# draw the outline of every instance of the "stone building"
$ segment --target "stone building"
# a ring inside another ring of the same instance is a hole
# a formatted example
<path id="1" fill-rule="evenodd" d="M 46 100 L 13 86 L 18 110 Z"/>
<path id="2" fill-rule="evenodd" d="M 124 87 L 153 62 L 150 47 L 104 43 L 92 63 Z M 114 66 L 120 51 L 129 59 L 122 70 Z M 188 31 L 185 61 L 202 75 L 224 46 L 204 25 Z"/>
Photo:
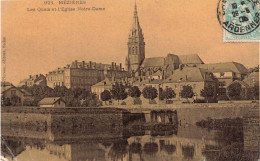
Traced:
<path id="1" fill-rule="evenodd" d="M 46 77 L 44 75 L 40 74 L 38 75 L 30 75 L 28 79 L 25 79 L 19 82 L 19 86 L 18 84 L 19 87 L 24 86 L 30 87 L 34 85 L 46 86 Z"/>
<path id="2" fill-rule="evenodd" d="M 125 79 L 120 79 L 113 77 L 106 77 L 105 79 L 91 86 L 91 92 L 97 94 L 98 98 L 101 99 L 101 93 L 105 90 L 111 91 L 112 90 L 112 86 L 115 85 L 116 81 L 118 83 L 122 83 L 124 85 L 128 85 L 127 82 L 128 81 L 124 78 Z"/>
<path id="3" fill-rule="evenodd" d="M 47 76 L 47 84 L 50 88 L 54 88 L 56 86 L 65 86 L 65 87 L 74 89 L 75 88 L 84 88 L 90 91 L 91 90 L 91 86 L 105 79 L 105 77 L 109 77 L 122 78 L 126 77 L 129 74 L 123 69 L 121 63 L 118 67 L 114 61 L 111 65 L 109 64 L 105 64 L 88 61 L 90 62 L 86 63 L 85 61 L 79 62 L 76 59 L 75 61 L 63 68 L 58 68 L 58 69 L 48 73 Z"/>
<path id="4" fill-rule="evenodd" d="M 142 29 L 140 25 L 139 20 L 137 13 L 137 7 L 135 3 L 135 5 L 134 14 L 132 27 L 131 27 L 128 39 L 128 44 L 127 42 L 128 48 L 128 55 L 125 62 L 126 70 L 131 73 L 131 72 L 135 72 L 138 71 L 141 64 L 145 58 L 145 46 L 144 37 L 142 31 Z"/>
<path id="5" fill-rule="evenodd" d="M 59 107 L 63 108 L 67 105 L 65 105 L 65 101 L 59 97 L 48 97 L 44 98 L 37 104 L 41 107 Z"/>
<path id="6" fill-rule="evenodd" d="M 201 99 L 204 98 L 200 95 L 200 91 L 209 85 L 210 85 L 214 87 L 214 94 L 216 97 L 217 86 L 217 82 L 212 73 L 204 69 L 197 68 L 193 67 L 184 67 L 186 68 L 176 70 L 173 75 L 172 75 L 167 79 L 163 82 L 162 87 L 163 89 L 168 88 L 168 87 L 173 89 L 176 94 L 176 99 L 180 99 L 181 98 L 180 93 L 183 88 L 183 86 L 191 86 L 194 93 L 194 97 L 197 98 Z"/>
<path id="7" fill-rule="evenodd" d="M 24 90 L 22 90 L 12 85 L 10 85 L 6 86 L 1 84 L 1 94 L 4 98 L 9 100 L 10 101 L 11 101 L 13 96 L 18 96 L 18 101 L 16 105 L 22 105 L 20 106 L 24 105 L 24 102 L 29 102 L 33 101 L 33 95 L 30 93 Z M 0 102 L 3 103 L 3 100 Z"/>
<path id="8" fill-rule="evenodd" d="M 218 91 L 218 95 L 221 96 L 225 96 L 226 94 L 226 87 L 234 81 L 237 80 L 243 80 L 248 73 L 248 70 L 242 64 L 235 62 L 226 62 L 224 63 L 205 64 L 198 65 L 200 66 L 197 67 L 204 69 L 205 69 L 213 73 L 214 77 L 218 79 L 219 88 Z"/>
<path id="9" fill-rule="evenodd" d="M 140 67 L 140 70 L 141 76 L 148 76 L 157 77 L 160 79 L 165 79 L 172 75 L 176 69 L 182 68 L 186 66 L 195 67 L 201 64 L 205 64 L 204 63 L 197 54 L 183 55 L 179 55 L 169 54 L 165 57 L 159 57 L 145 58 L 144 61 Z"/>

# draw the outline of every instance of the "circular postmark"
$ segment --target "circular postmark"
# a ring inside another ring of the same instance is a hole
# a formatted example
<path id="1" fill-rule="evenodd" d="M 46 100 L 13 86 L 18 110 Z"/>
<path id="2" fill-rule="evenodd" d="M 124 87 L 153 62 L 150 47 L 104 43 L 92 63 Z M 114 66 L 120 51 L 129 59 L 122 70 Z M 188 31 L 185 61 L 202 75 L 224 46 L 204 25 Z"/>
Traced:
<path id="1" fill-rule="evenodd" d="M 220 0 L 218 4 L 217 12 L 217 16 L 220 24 L 222 25 L 225 30 L 233 34 L 238 35 L 244 35 L 252 32 L 259 27 L 260 22 L 259 15 L 259 11 L 260 5 L 259 0 Z"/>

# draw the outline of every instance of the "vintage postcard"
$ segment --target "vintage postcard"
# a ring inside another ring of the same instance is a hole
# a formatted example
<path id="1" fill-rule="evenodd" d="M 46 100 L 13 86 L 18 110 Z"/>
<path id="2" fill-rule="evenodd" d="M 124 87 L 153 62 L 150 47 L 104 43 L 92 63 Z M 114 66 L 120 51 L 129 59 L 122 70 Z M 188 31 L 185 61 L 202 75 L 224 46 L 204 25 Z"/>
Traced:
<path id="1" fill-rule="evenodd" d="M 3 0 L 1 4 L 1 157 L 0 161 L 260 161 L 259 90 L 259 0 L 112 0 Z"/>

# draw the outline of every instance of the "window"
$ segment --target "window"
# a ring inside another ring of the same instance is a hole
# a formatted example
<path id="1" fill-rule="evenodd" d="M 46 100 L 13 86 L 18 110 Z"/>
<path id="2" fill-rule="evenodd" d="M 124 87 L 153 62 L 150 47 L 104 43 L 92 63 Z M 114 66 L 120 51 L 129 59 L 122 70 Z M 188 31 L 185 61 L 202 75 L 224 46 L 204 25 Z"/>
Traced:
<path id="1" fill-rule="evenodd" d="M 227 84 L 223 81 L 220 81 L 219 84 L 220 87 L 222 87 L 226 85 Z"/>
<path id="2" fill-rule="evenodd" d="M 16 90 L 11 90 L 11 94 L 14 95 L 16 95 Z"/>

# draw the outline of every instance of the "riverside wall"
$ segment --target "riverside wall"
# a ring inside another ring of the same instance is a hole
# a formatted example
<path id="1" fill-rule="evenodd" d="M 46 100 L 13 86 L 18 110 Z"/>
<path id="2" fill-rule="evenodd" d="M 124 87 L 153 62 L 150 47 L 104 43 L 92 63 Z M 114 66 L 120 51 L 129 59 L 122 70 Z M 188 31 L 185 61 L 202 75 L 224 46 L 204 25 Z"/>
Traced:
<path id="1" fill-rule="evenodd" d="M 101 129 L 110 127 L 115 128 L 122 128 L 127 122 L 132 121 L 128 116 L 132 114 L 142 114 L 142 113 L 146 115 L 150 113 L 150 117 L 145 117 L 150 119 L 153 117 L 152 114 L 157 111 L 177 111 L 177 118 L 179 125 L 183 125 L 196 124 L 196 122 L 210 118 L 214 119 L 235 118 L 239 117 L 241 118 L 247 114 L 251 108 L 258 107 L 259 109 L 259 103 L 212 103 L 208 104 L 204 103 L 202 104 L 178 104 L 156 105 L 143 105 L 139 106 L 131 105 L 123 105 L 110 107 L 82 108 L 51 108 L 29 107 L 1 107 L 1 125 L 25 125 L 29 126 L 34 125 L 38 126 L 65 127 L 96 128 Z"/>
<path id="2" fill-rule="evenodd" d="M 198 121 L 204 120 L 208 118 L 216 119 L 233 118 L 237 118 L 237 117 L 241 118 L 247 115 L 250 109 L 255 108 L 259 108 L 259 101 L 258 103 L 254 103 L 245 101 L 235 101 L 237 102 L 217 103 L 211 103 L 179 104 L 166 104 L 162 105 L 158 104 L 134 105 L 118 106 L 116 107 L 126 109 L 131 112 L 138 113 L 150 111 L 159 111 L 163 110 L 165 111 L 169 110 L 173 111 L 177 111 L 177 113 L 178 121 L 179 125 L 187 125 L 191 124 L 195 125 Z M 260 115 L 260 113 L 257 114 Z"/>

